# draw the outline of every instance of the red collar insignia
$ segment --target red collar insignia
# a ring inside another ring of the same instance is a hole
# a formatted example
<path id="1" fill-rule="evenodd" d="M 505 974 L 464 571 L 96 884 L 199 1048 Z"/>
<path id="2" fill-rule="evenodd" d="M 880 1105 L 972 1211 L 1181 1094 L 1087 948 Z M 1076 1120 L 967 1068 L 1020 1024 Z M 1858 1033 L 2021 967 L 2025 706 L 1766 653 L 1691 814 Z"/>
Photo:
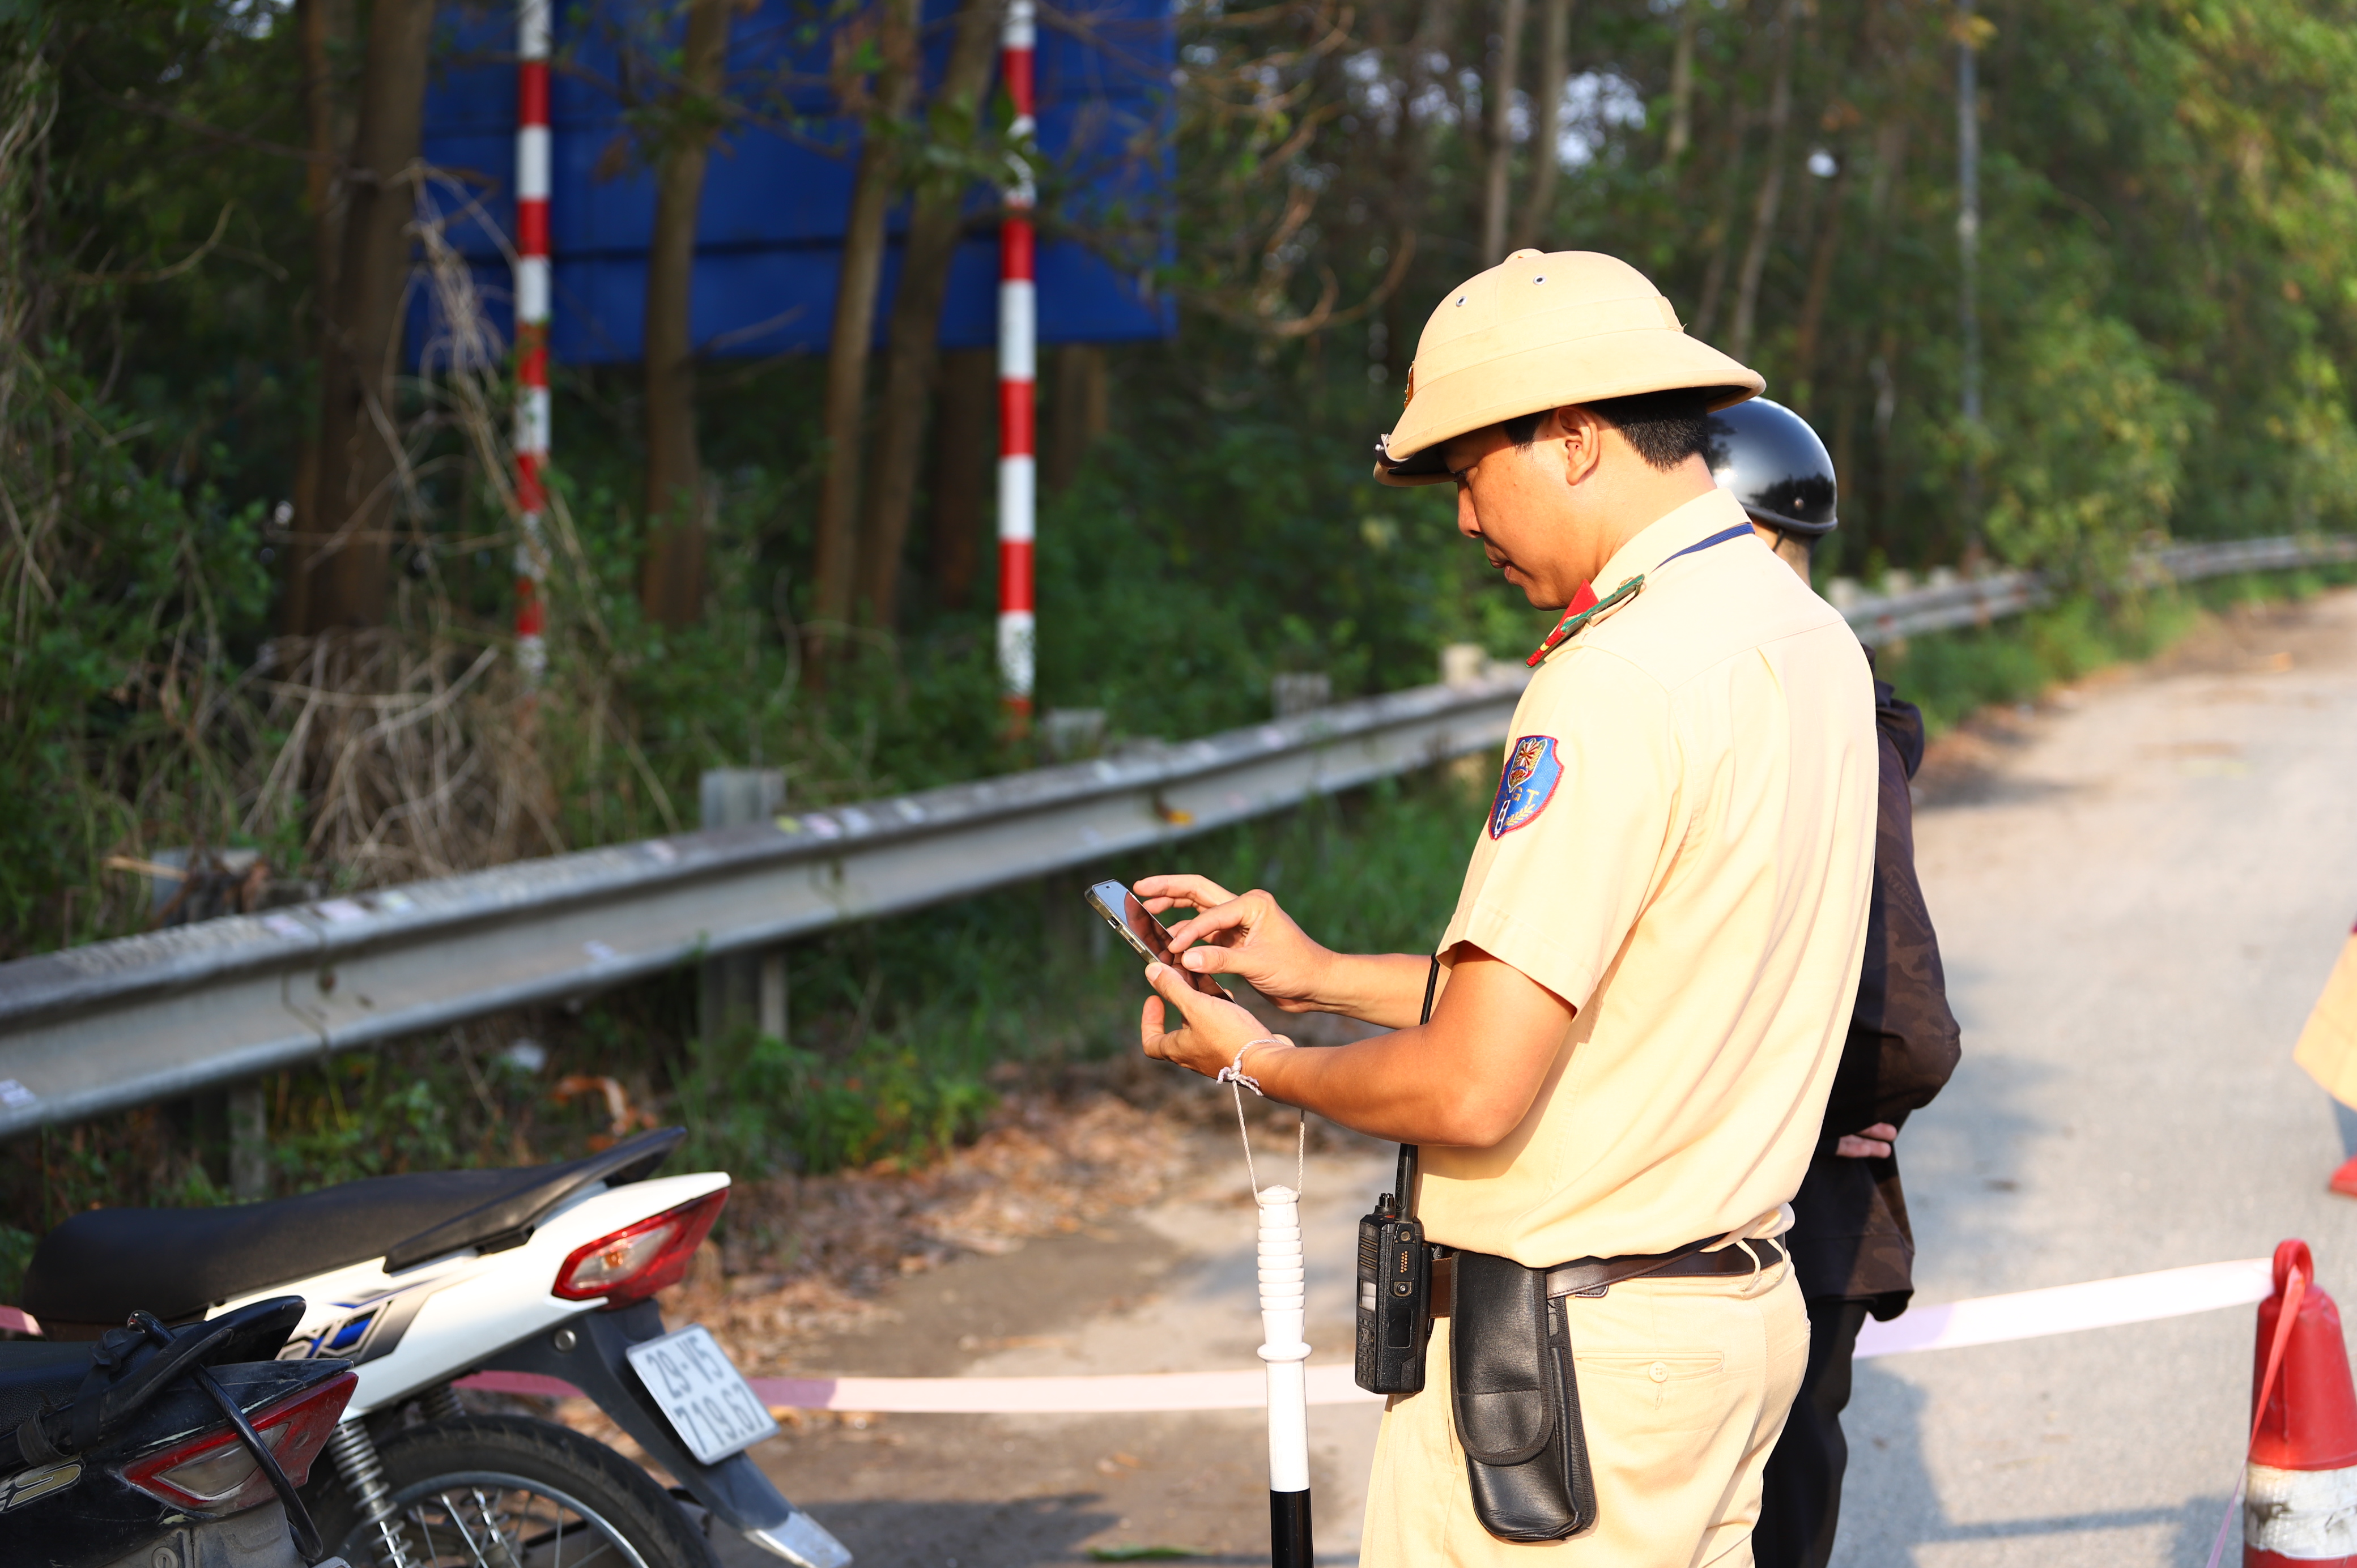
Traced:
<path id="1" fill-rule="evenodd" d="M 1528 666 L 1535 668 L 1553 651 L 1598 613 L 1612 608 L 1635 595 L 1643 586 L 1644 577 L 1641 575 L 1624 582 L 1608 596 L 1598 600 L 1591 584 L 1581 584 L 1563 618 L 1526 660 Z"/>

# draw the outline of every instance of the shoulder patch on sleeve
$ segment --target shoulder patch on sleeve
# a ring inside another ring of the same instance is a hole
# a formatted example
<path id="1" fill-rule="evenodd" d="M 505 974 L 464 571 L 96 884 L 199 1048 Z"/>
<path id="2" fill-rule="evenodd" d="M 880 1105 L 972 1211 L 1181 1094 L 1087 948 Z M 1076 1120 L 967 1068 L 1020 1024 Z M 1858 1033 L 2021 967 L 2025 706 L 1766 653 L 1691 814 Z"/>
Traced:
<path id="1" fill-rule="evenodd" d="M 1506 762 L 1488 826 L 1489 835 L 1494 840 L 1534 821 L 1549 803 L 1564 772 L 1554 736 L 1528 736 L 1517 738 Z"/>

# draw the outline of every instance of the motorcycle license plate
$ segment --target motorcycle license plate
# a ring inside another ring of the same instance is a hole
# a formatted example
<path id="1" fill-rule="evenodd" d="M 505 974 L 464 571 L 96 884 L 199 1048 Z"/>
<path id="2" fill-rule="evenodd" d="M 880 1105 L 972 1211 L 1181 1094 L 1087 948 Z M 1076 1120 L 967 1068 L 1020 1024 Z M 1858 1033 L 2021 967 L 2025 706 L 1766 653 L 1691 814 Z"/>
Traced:
<path id="1" fill-rule="evenodd" d="M 627 1358 L 659 1408 L 699 1463 L 711 1466 L 778 1432 L 780 1427 L 745 1378 L 736 1369 L 707 1328 L 694 1324 L 659 1337 L 633 1344 L 626 1351 Z"/>

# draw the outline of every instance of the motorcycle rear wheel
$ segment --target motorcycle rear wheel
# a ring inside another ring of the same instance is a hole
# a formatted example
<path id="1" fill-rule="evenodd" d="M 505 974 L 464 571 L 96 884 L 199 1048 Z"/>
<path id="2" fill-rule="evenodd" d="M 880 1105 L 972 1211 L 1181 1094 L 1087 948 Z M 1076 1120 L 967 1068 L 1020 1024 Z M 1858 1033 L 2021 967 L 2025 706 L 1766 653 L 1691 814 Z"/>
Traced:
<path id="1" fill-rule="evenodd" d="M 608 1448 L 559 1425 L 517 1415 L 467 1416 L 404 1429 L 378 1446 L 385 1478 L 404 1520 L 410 1568 L 719 1568 L 709 1543 L 675 1500 L 640 1467 Z M 332 1480 L 316 1509 L 323 1540 L 356 1564 L 390 1565 L 376 1531 L 363 1523 L 350 1489 Z"/>

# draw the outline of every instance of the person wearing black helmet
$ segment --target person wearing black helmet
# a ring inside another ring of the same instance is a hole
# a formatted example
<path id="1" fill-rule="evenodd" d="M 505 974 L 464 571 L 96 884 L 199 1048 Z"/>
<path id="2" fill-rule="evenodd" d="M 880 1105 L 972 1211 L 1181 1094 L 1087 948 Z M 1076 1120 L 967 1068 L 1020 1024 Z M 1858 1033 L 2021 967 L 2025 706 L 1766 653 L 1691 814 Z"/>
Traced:
<path id="1" fill-rule="evenodd" d="M 1850 1396 L 1852 1350 L 1867 1315 L 1885 1321 L 1904 1311 L 1911 1293 L 1912 1240 L 1893 1148 L 1908 1113 L 1931 1101 L 1952 1073 L 1959 1056 L 1959 1030 L 1946 1002 L 1939 950 L 1914 867 L 1910 780 L 1921 758 L 1925 740 L 1920 712 L 1878 676 L 1874 682 L 1879 766 L 1876 854 L 1860 981 L 1821 1134 L 1794 1204 L 1794 1225 L 1786 1237 L 1812 1327 L 1804 1380 L 1765 1470 L 1761 1510 L 1751 1541 L 1758 1568 L 1824 1568 L 1833 1552 L 1847 1450 L 1839 1418 Z M 1755 398 L 1713 414 L 1707 461 L 1717 483 L 1741 504 L 1762 539 L 1806 581 L 1815 543 L 1837 526 L 1835 471 L 1823 443 L 1802 417 L 1766 398 Z"/>

